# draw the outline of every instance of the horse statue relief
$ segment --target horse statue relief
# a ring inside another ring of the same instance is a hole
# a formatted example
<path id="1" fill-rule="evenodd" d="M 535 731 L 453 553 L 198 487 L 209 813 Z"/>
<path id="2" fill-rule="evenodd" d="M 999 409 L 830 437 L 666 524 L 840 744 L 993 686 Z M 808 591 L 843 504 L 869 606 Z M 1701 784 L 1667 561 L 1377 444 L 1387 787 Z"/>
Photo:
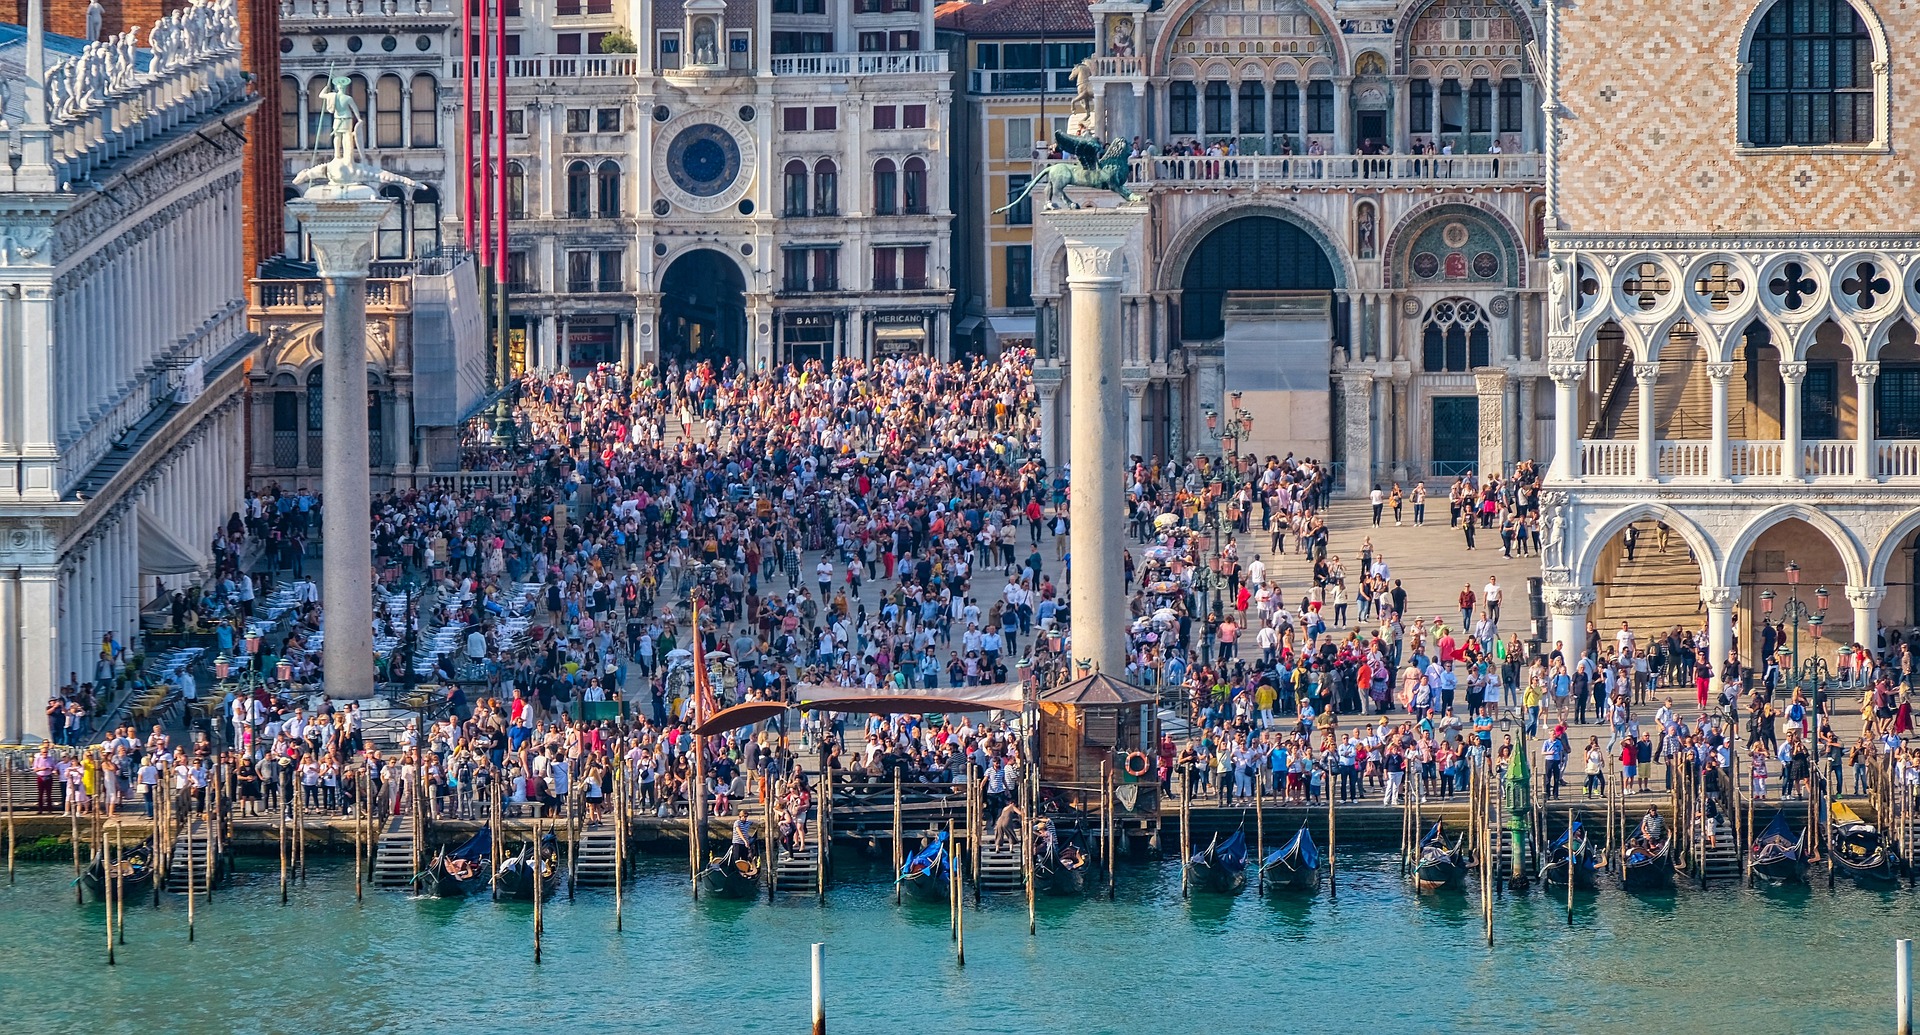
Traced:
<path id="1" fill-rule="evenodd" d="M 1060 161 L 1049 166 L 1004 207 L 995 210 L 995 214 L 1004 213 L 1027 198 L 1038 184 L 1045 182 L 1048 188 L 1046 209 L 1054 209 L 1061 204 L 1074 209 L 1083 207 L 1068 196 L 1066 188 L 1072 186 L 1111 190 L 1127 203 L 1137 201 L 1141 197 L 1127 189 L 1130 150 L 1126 139 L 1116 139 L 1103 145 L 1096 136 L 1078 136 L 1056 131 L 1055 138 L 1057 148 L 1074 157 L 1076 161 Z"/>

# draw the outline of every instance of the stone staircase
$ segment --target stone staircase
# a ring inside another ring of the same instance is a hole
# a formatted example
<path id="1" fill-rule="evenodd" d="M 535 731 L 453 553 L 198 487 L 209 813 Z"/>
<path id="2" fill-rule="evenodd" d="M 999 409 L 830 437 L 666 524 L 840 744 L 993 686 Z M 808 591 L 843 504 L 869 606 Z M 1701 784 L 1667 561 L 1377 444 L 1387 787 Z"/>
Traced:
<path id="1" fill-rule="evenodd" d="M 572 880 L 580 887 L 613 887 L 618 880 L 617 834 L 609 824 L 598 828 L 583 831 L 579 839 Z"/>
<path id="2" fill-rule="evenodd" d="M 1612 548 L 1617 560 L 1611 569 L 1596 572 L 1598 595 L 1594 611 L 1595 622 L 1605 642 L 1610 642 L 1621 621 L 1629 621 L 1643 650 L 1654 636 L 1663 635 L 1676 626 L 1693 629 L 1704 619 L 1699 591 L 1700 579 L 1698 564 L 1690 558 L 1688 545 L 1677 532 L 1669 533 L 1665 551 L 1660 549 L 1658 525 L 1653 519 L 1634 522 L 1638 535 L 1634 559 L 1628 562 L 1623 545 Z"/>
<path id="3" fill-rule="evenodd" d="M 414 849 L 413 818 L 409 816 L 390 817 L 378 840 L 372 870 L 372 884 L 377 888 L 397 889 L 408 887 L 417 873 L 413 857 Z"/>

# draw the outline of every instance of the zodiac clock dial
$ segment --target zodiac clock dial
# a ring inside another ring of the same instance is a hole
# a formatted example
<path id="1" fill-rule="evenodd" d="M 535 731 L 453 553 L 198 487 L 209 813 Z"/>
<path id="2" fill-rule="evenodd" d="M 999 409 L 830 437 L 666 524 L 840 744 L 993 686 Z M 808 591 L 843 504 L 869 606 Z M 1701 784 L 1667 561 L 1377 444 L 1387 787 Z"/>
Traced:
<path id="1" fill-rule="evenodd" d="M 670 142 L 667 154 L 667 169 L 676 185 L 688 194 L 698 198 L 709 198 L 725 192 L 738 178 L 741 167 L 741 148 L 733 136 L 722 127 L 708 123 L 696 123 L 681 130 Z"/>

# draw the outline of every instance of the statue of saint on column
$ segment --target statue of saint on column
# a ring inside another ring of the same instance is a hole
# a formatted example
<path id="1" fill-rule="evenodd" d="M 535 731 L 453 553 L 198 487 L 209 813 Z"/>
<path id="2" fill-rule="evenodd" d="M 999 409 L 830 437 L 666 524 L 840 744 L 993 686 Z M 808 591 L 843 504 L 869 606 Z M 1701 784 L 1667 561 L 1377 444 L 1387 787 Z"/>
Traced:
<path id="1" fill-rule="evenodd" d="M 355 152 L 358 129 L 361 121 L 361 113 L 350 91 L 352 80 L 347 76 L 330 76 L 328 86 L 321 91 L 320 100 L 324 117 L 330 120 L 334 160 L 350 165 L 358 162 Z"/>

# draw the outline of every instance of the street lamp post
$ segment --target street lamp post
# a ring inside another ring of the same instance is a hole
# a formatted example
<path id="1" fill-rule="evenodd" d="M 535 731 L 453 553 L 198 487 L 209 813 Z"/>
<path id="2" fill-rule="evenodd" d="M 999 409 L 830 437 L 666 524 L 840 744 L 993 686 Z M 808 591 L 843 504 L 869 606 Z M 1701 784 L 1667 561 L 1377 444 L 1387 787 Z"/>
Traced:
<path id="1" fill-rule="evenodd" d="M 1223 424 L 1216 410 L 1208 409 L 1205 413 L 1205 425 L 1210 438 L 1226 444 L 1222 481 L 1222 495 L 1234 493 L 1240 460 L 1239 447 L 1251 434 L 1254 416 L 1241 406 L 1242 392 L 1235 391 L 1229 394 L 1230 410 Z M 1210 581 L 1213 591 L 1213 611 L 1220 614 L 1223 609 L 1220 574 L 1217 569 L 1221 554 L 1219 497 L 1209 500 L 1208 511 L 1213 534 L 1214 568 Z"/>
<path id="2" fill-rule="evenodd" d="M 1791 626 L 1792 634 L 1790 647 L 1791 665 L 1788 681 L 1796 687 L 1803 685 L 1807 674 L 1799 656 L 1799 632 L 1804 621 L 1816 642 L 1820 639 L 1820 631 L 1830 600 L 1830 594 L 1824 585 L 1815 590 L 1812 606 L 1798 596 L 1800 569 L 1796 562 L 1788 562 L 1784 569 L 1789 590 L 1781 617 L 1781 626 Z M 1776 595 L 1772 589 L 1761 592 L 1762 613 L 1770 617 L 1774 610 Z"/>

